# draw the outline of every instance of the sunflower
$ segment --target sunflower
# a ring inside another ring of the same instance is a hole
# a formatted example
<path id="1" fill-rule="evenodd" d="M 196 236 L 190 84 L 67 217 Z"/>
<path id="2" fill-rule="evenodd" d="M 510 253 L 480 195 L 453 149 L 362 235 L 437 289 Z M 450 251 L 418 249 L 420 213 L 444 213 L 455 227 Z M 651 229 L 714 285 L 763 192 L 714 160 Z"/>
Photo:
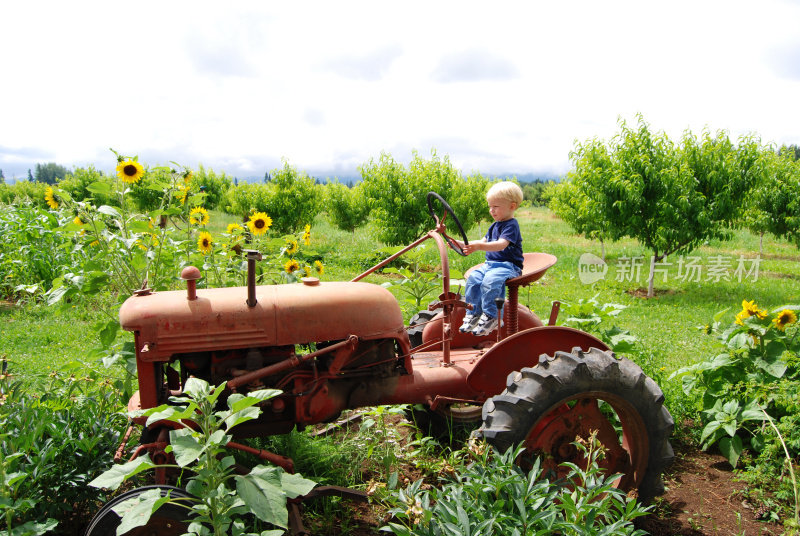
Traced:
<path id="1" fill-rule="evenodd" d="M 744 325 L 744 320 L 752 316 L 756 316 L 760 319 L 766 318 L 768 313 L 764 310 L 758 308 L 757 304 L 753 301 L 742 300 L 742 310 L 736 316 L 735 324 Z"/>
<path id="2" fill-rule="evenodd" d="M 256 212 L 248 219 L 247 226 L 254 235 L 264 235 L 272 223 L 272 219 L 266 214 L 262 212 Z"/>
<path id="3" fill-rule="evenodd" d="M 772 321 L 776 328 L 781 331 L 785 330 L 786 326 L 795 323 L 797 320 L 797 316 L 792 310 L 784 309 Z"/>
<path id="4" fill-rule="evenodd" d="M 299 249 L 299 247 L 297 241 L 289 239 L 290 240 L 286 240 L 286 245 L 285 250 L 286 254 L 290 255 L 294 255 Z"/>
<path id="5" fill-rule="evenodd" d="M 237 234 L 242 232 L 243 230 L 242 226 L 236 223 L 231 223 L 227 225 L 226 233 L 229 234 Z"/>
<path id="6" fill-rule="evenodd" d="M 116 168 L 117 175 L 123 182 L 130 183 L 136 183 L 144 176 L 144 169 L 142 165 L 136 161 L 131 159 L 119 162 Z"/>
<path id="7" fill-rule="evenodd" d="M 77 225 L 81 226 L 85 224 L 81 219 L 80 216 L 76 216 L 73 220 L 73 222 L 76 226 Z"/>
<path id="8" fill-rule="evenodd" d="M 183 176 L 184 183 L 188 185 L 193 177 L 193 172 L 191 171 L 186 171 Z"/>
<path id="9" fill-rule="evenodd" d="M 201 207 L 195 207 L 191 209 L 189 216 L 190 216 L 189 220 L 191 224 L 200 225 L 205 225 L 209 222 L 210 218 L 208 212 L 205 208 Z"/>
<path id="10" fill-rule="evenodd" d="M 307 224 L 305 228 L 304 232 L 302 236 L 303 243 L 306 245 L 310 245 L 310 236 L 311 236 L 310 232 L 311 226 Z"/>
<path id="11" fill-rule="evenodd" d="M 47 187 L 45 191 L 45 199 L 48 205 L 52 209 L 56 209 L 60 206 L 55 196 L 54 191 L 52 187 Z"/>
<path id="12" fill-rule="evenodd" d="M 324 267 L 320 260 L 316 260 L 314 263 L 314 267 L 318 274 L 321 275 L 324 273 Z"/>
<path id="13" fill-rule="evenodd" d="M 211 234 L 204 231 L 199 233 L 198 238 L 198 248 L 202 253 L 206 254 L 210 254 L 212 251 L 213 240 Z"/>
<path id="14" fill-rule="evenodd" d="M 292 259 L 291 259 L 284 264 L 284 268 L 287 273 L 291 274 L 293 273 L 300 268 L 299 264 L 296 260 Z"/>
<path id="15" fill-rule="evenodd" d="M 311 267 L 307 265 L 305 265 L 304 267 L 303 265 L 304 276 L 306 277 L 310 277 L 311 275 Z"/>

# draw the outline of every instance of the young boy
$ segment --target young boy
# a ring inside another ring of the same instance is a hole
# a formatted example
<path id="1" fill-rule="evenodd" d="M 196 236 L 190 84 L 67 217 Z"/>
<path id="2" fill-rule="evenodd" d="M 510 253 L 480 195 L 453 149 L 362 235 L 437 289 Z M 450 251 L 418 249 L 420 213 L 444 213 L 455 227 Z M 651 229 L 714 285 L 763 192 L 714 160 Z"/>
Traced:
<path id="1" fill-rule="evenodd" d="M 486 336 L 498 327 L 498 311 L 494 299 L 505 297 L 505 280 L 521 275 L 523 263 L 522 239 L 518 223 L 513 214 L 523 201 L 523 192 L 517 184 L 507 181 L 494 184 L 489 190 L 486 197 L 490 214 L 494 220 L 483 239 L 466 245 L 460 241 L 456 241 L 468 255 L 477 251 L 486 251 L 486 262 L 469 274 L 466 284 L 465 299 L 474 309 L 467 311 L 460 328 L 460 332 L 471 332 L 478 336 Z"/>

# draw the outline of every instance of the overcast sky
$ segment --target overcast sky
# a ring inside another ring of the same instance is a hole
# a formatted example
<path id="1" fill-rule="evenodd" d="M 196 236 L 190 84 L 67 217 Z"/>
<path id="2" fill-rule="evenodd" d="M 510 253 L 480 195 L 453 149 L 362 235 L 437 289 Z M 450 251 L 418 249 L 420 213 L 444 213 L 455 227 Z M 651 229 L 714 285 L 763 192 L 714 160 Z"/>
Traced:
<path id="1" fill-rule="evenodd" d="M 7 178 L 22 177 L 37 163 L 55 162 L 69 167 L 89 165 L 110 171 L 115 162 L 109 147 L 152 166 L 173 161 L 191 168 L 201 164 L 239 177 L 260 176 L 283 160 L 315 176 L 353 176 L 358 166 L 386 152 L 405 164 L 415 150 L 427 158 L 434 149 L 464 172 L 561 174 L 568 171 L 575 140 L 608 139 L 618 132 L 618 118 L 633 123 L 640 112 L 653 129 L 678 140 L 684 130 L 726 130 L 733 137 L 754 132 L 766 143 L 800 143 L 800 1 L 646 1 L 448 2 L 428 1 L 220 2 L 176 1 L 100 2 L 26 0 L 0 3 L 0 167 Z"/>

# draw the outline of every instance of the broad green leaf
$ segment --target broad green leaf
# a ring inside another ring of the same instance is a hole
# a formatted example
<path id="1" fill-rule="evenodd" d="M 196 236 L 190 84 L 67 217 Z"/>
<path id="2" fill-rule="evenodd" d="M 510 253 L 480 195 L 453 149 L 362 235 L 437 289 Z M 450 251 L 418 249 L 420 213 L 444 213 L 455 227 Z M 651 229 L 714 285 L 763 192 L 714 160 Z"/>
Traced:
<path id="1" fill-rule="evenodd" d="M 227 430 L 229 430 L 242 423 L 250 420 L 257 419 L 261 412 L 260 408 L 256 407 L 247 407 L 225 418 L 224 423 Z"/>
<path id="2" fill-rule="evenodd" d="M 103 195 L 107 195 L 111 193 L 112 189 L 111 183 L 106 182 L 102 181 L 97 181 L 88 185 L 86 188 L 91 193 Z"/>
<path id="3" fill-rule="evenodd" d="M 288 528 L 288 513 L 286 505 L 286 497 L 281 488 L 250 473 L 249 475 L 236 476 L 236 487 L 238 495 L 257 517 L 261 520 L 283 528 Z"/>
<path id="4" fill-rule="evenodd" d="M 176 461 L 179 466 L 184 467 L 198 460 L 205 449 L 205 446 L 201 445 L 193 435 L 192 430 L 184 428 L 179 430 L 171 430 L 169 434 L 170 436 L 170 441 Z"/>
<path id="5" fill-rule="evenodd" d="M 730 438 L 726 437 L 720 440 L 719 447 L 721 452 L 728 460 L 734 468 L 737 466 L 738 460 L 743 450 L 742 440 L 737 436 Z"/>
<path id="6" fill-rule="evenodd" d="M 701 434 L 701 438 L 700 439 L 701 443 L 705 442 L 707 438 L 711 436 L 720 429 L 721 423 L 715 420 L 712 420 L 705 426 Z"/>
<path id="7" fill-rule="evenodd" d="M 99 488 L 116 489 L 121 483 L 132 476 L 155 467 L 151 461 L 148 454 L 135 459 L 124 464 L 119 464 L 115 465 L 91 481 L 88 485 Z"/>
<path id="8" fill-rule="evenodd" d="M 281 485 L 283 490 L 289 498 L 293 498 L 308 494 L 318 484 L 315 482 L 305 478 L 298 474 L 292 474 L 284 472 L 281 472 Z"/>
<path id="9" fill-rule="evenodd" d="M 121 522 L 116 531 L 117 536 L 123 535 L 133 529 L 147 524 L 151 516 L 168 498 L 162 497 L 160 489 L 151 489 L 120 503 L 113 508 L 113 511 L 121 517 Z"/>
<path id="10" fill-rule="evenodd" d="M 103 205 L 99 207 L 98 206 L 97 211 L 106 215 L 117 218 L 120 218 L 121 216 L 119 212 L 116 208 L 107 205 Z"/>

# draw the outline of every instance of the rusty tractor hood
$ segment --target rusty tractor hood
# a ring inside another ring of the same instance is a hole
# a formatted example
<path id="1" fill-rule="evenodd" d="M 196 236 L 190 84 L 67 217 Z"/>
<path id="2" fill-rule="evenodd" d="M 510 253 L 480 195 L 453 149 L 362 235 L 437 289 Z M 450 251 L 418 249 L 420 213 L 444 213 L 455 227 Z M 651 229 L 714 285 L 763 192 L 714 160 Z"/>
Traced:
<path id="1" fill-rule="evenodd" d="M 321 282 L 315 285 L 296 284 L 256 286 L 256 305 L 251 308 L 246 305 L 247 287 L 197 289 L 197 300 L 188 300 L 186 291 L 166 291 L 131 297 L 124 302 L 119 313 L 121 326 L 126 330 L 137 332 L 137 353 L 147 361 L 163 360 L 176 353 L 268 346 L 290 345 L 343 339 L 352 334 L 364 339 L 401 338 L 404 328 L 402 313 L 394 296 L 387 290 L 374 284 L 357 282 Z"/>

